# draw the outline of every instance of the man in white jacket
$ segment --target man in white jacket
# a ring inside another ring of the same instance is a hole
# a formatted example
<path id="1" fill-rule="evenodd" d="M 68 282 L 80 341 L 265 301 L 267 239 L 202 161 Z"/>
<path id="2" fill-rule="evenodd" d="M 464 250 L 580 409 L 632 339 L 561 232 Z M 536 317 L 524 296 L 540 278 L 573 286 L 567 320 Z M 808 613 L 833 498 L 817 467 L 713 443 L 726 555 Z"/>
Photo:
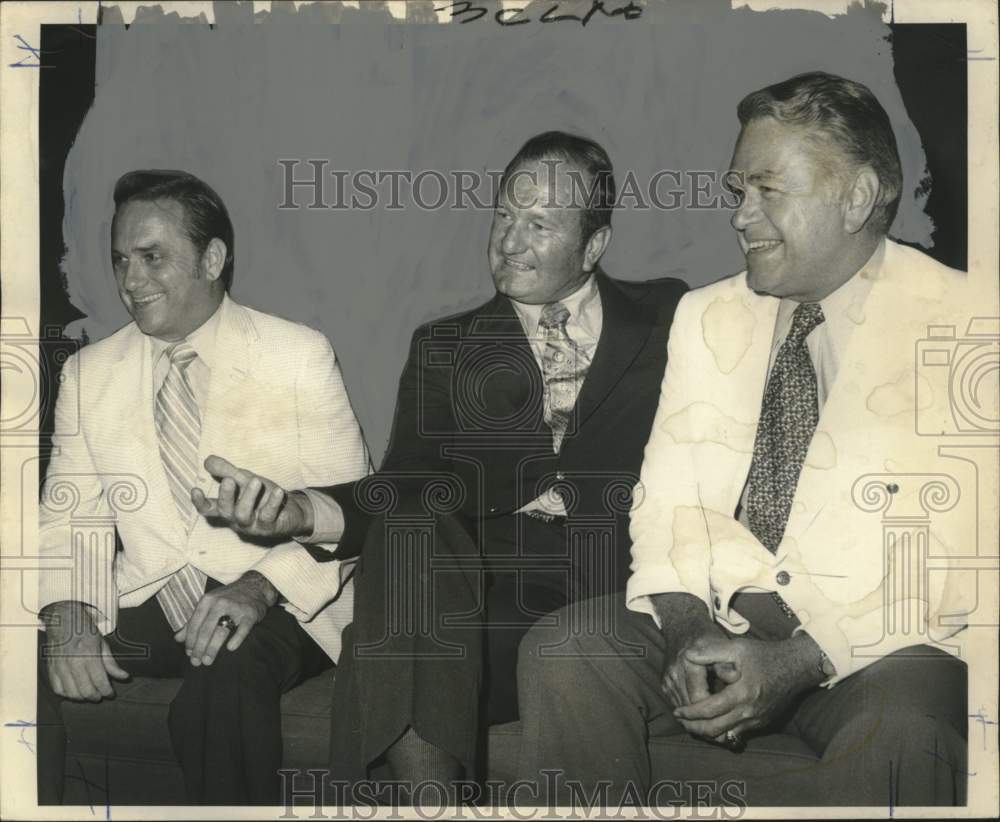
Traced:
<path id="1" fill-rule="evenodd" d="M 40 509 L 40 549 L 43 559 L 72 558 L 73 572 L 54 570 L 54 561 L 40 575 L 40 609 L 45 631 L 39 652 L 40 802 L 59 802 L 64 741 L 59 698 L 97 702 L 115 695 L 111 681 L 137 675 L 184 676 L 184 685 L 170 708 L 169 725 L 191 804 L 277 804 L 280 800 L 281 735 L 279 705 L 281 693 L 338 658 L 341 630 L 351 622 L 353 598 L 346 567 L 337 561 L 317 563 L 306 548 L 293 541 L 252 541 L 197 515 L 191 493 L 216 495 L 226 460 L 205 464 L 208 454 L 217 454 L 295 487 L 345 482 L 366 475 L 370 461 L 332 349 L 321 333 L 235 303 L 228 295 L 234 265 L 232 224 L 221 198 L 201 180 L 181 171 L 134 171 L 117 181 L 112 229 L 112 264 L 120 295 L 134 322 L 102 341 L 87 346 L 66 366 L 56 410 L 54 446 Z M 113 519 L 123 548 L 95 539 L 73 542 L 73 528 L 89 518 Z"/>
<path id="2" fill-rule="evenodd" d="M 963 803 L 965 794 L 966 668 L 948 637 L 958 631 L 967 605 L 958 589 L 959 573 L 926 572 L 927 556 L 948 557 L 969 550 L 970 521 L 947 509 L 915 525 L 912 544 L 885 545 L 878 504 L 929 512 L 922 475 L 946 472 L 936 441 L 915 433 L 915 346 L 933 324 L 965 327 L 971 313 L 964 275 L 887 239 L 903 180 L 890 119 L 866 86 L 816 71 L 747 95 L 738 108 L 741 130 L 727 180 L 740 200 L 732 221 L 747 261 L 747 271 L 686 295 L 671 329 L 667 371 L 632 510 L 632 572 L 613 633 L 583 637 L 569 632 L 575 616 L 563 613 L 557 627 L 535 628 L 522 643 L 518 685 L 526 733 L 523 762 L 527 777 L 550 767 L 589 785 L 611 778 L 615 795 L 651 787 L 647 736 L 686 732 L 738 750 L 756 733 L 780 730 L 797 736 L 817 755 L 815 803 L 857 805 Z"/>

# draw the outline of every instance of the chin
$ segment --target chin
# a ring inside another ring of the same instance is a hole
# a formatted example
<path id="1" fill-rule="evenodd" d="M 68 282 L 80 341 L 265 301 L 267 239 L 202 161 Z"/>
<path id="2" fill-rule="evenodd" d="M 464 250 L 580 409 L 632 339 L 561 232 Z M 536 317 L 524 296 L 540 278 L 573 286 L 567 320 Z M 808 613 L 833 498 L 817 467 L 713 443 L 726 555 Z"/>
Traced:
<path id="1" fill-rule="evenodd" d="M 780 296 L 780 289 L 779 285 L 781 281 L 780 275 L 771 272 L 756 270 L 752 266 L 748 266 L 747 273 L 747 283 L 749 288 L 755 292 L 767 294 L 774 296 Z"/>
<path id="2" fill-rule="evenodd" d="M 502 271 L 494 277 L 495 286 L 498 291 L 506 296 L 516 299 L 526 289 L 519 287 L 519 278 L 514 274 Z"/>

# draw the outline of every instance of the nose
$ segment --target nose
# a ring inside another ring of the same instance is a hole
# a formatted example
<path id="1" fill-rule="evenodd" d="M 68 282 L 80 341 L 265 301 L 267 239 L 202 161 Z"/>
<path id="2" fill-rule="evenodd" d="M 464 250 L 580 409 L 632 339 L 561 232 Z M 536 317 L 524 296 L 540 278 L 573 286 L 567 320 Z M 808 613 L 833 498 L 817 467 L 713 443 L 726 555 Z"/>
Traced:
<path id="1" fill-rule="evenodd" d="M 125 270 L 122 284 L 125 291 L 131 293 L 137 290 L 145 282 L 144 268 L 140 261 L 139 262 L 130 258 L 121 264 Z"/>
<path id="2" fill-rule="evenodd" d="M 526 247 L 524 228 L 519 221 L 513 220 L 507 227 L 503 235 L 501 243 L 501 250 L 506 255 L 514 255 L 524 251 Z"/>
<path id="3" fill-rule="evenodd" d="M 735 230 L 742 231 L 755 222 L 760 218 L 759 203 L 758 198 L 751 192 L 746 192 L 744 195 L 740 204 L 735 211 L 731 219 L 731 224 Z"/>

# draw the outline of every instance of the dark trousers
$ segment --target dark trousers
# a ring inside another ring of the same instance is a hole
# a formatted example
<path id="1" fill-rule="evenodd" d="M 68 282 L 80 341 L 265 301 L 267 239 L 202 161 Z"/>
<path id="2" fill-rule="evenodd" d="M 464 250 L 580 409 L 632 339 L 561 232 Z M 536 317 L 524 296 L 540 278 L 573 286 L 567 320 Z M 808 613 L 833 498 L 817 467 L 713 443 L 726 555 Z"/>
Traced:
<path id="1" fill-rule="evenodd" d="M 457 515 L 439 515 L 418 525 L 378 517 L 369 531 L 355 581 L 355 621 L 346 633 L 335 686 L 331 750 L 331 777 L 353 782 L 368 778 L 384 752 L 410 727 L 427 741 L 463 762 L 467 779 L 483 772 L 483 749 L 487 726 L 517 719 L 516 668 L 518 644 L 527 630 L 552 610 L 592 594 L 619 589 L 622 581 L 614 568 L 615 539 L 603 540 L 597 556 L 571 547 L 571 529 L 561 518 L 549 523 L 526 515 L 510 515 L 473 523 Z"/>
<path id="2" fill-rule="evenodd" d="M 788 767 L 776 760 L 773 778 L 793 787 L 797 796 L 812 796 L 807 804 L 858 806 L 940 805 L 965 804 L 966 791 L 967 668 L 964 662 L 930 646 L 914 646 L 884 657 L 828 689 L 817 686 L 799 697 L 771 730 L 798 736 L 819 757 L 815 767 L 803 769 L 800 761 Z M 666 661 L 663 635 L 648 615 L 627 611 L 623 595 L 605 599 L 604 609 L 615 615 L 613 630 L 606 632 L 574 632 L 575 606 L 557 613 L 555 625 L 533 628 L 522 644 L 518 669 L 524 734 L 519 776 L 541 782 L 542 769 L 560 769 L 562 781 L 578 780 L 589 794 L 600 780 L 611 780 L 611 802 L 635 789 L 644 796 L 653 779 L 646 743 L 650 737 L 684 733 L 660 687 Z M 766 594 L 750 603 L 744 594 L 743 613 L 751 622 L 750 638 L 773 640 L 789 633 L 781 613 Z"/>
<path id="3" fill-rule="evenodd" d="M 155 596 L 138 607 L 119 610 L 117 629 L 105 638 L 119 665 L 133 676 L 184 677 L 184 683 L 170 707 L 168 721 L 172 744 L 183 772 L 188 803 L 276 805 L 281 801 L 279 770 L 282 756 L 280 694 L 330 665 L 328 657 L 285 609 L 273 606 L 234 653 L 223 648 L 211 666 L 191 666 L 182 643 L 176 642 Z M 59 698 L 50 688 L 42 655 L 44 634 L 40 634 L 38 677 L 39 804 L 61 803 L 66 743 Z M 219 584 L 210 579 L 209 590 Z"/>

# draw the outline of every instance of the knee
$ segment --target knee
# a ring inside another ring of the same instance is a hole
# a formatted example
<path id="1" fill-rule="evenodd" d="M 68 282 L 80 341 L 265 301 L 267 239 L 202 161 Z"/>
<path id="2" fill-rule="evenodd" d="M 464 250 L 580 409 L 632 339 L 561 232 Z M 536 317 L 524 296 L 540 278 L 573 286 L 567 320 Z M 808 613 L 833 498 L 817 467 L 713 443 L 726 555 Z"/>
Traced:
<path id="1" fill-rule="evenodd" d="M 194 668 L 192 673 L 210 677 L 222 675 L 231 672 L 238 676 L 251 673 L 262 668 L 266 667 L 273 653 L 262 631 L 255 628 L 251 630 L 237 649 L 231 651 L 224 644 L 220 649 L 211 665 Z"/>
<path id="2" fill-rule="evenodd" d="M 569 605 L 546 615 L 527 632 L 520 642 L 517 659 L 518 681 L 530 683 L 544 683 L 544 687 L 550 690 L 560 690 L 579 682 L 580 668 L 592 649 L 588 648 L 582 637 L 569 629 L 574 621 L 574 605 Z"/>
<path id="3" fill-rule="evenodd" d="M 890 703 L 877 710 L 872 709 L 862 711 L 842 728 L 842 732 L 857 744 L 884 752 L 884 758 L 900 759 L 904 755 L 935 756 L 955 762 L 963 757 L 966 745 L 964 736 L 946 716 L 927 712 L 922 707 Z"/>

